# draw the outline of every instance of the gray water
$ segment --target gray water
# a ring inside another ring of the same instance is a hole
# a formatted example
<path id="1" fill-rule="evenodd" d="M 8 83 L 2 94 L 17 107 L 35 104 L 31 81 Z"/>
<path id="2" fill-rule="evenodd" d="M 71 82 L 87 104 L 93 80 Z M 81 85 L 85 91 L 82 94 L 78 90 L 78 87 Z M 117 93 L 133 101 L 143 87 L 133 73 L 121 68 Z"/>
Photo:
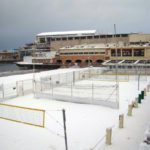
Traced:
<path id="1" fill-rule="evenodd" d="M 19 70 L 19 67 L 15 66 L 17 65 L 13 63 L 0 63 L 0 72 L 10 72 Z"/>

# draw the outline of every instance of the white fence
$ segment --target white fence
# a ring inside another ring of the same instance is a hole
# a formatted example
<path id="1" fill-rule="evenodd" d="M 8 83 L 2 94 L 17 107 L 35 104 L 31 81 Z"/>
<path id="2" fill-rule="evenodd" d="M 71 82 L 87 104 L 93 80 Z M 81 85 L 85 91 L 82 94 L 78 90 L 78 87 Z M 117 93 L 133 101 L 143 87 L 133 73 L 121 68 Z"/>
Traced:
<path id="1" fill-rule="evenodd" d="M 2 101 L 6 99 L 8 99 L 19 96 L 31 93 L 33 92 L 33 80 L 21 80 L 23 81 L 18 81 L 13 83 L 12 81 L 12 83 L 2 84 L 0 86 L 0 100 Z"/>
<path id="2" fill-rule="evenodd" d="M 35 97 L 51 98 L 64 101 L 80 103 L 95 104 L 103 105 L 108 106 L 114 108 L 118 108 L 118 104 L 116 101 L 117 92 L 117 88 L 118 88 L 115 83 L 109 84 L 110 85 L 105 85 L 101 83 L 97 83 L 97 81 L 94 82 L 94 81 L 90 79 L 93 78 L 93 74 L 90 69 L 85 71 L 73 72 L 69 73 L 61 74 L 40 79 L 42 80 L 40 81 L 36 81 L 35 84 Z M 96 72 L 95 74 L 94 72 L 94 77 L 96 73 L 96 77 L 97 76 Z"/>
<path id="3" fill-rule="evenodd" d="M 95 68 L 89 68 L 87 69 L 79 70 L 71 72 L 52 75 L 46 76 L 41 78 L 40 81 L 36 81 L 35 84 L 35 94 L 37 97 L 41 97 L 52 98 L 58 100 L 73 102 L 83 103 L 98 104 L 117 108 L 118 106 L 117 98 L 118 94 L 118 89 L 116 79 L 120 82 L 127 82 L 130 80 L 144 81 L 147 80 L 147 76 L 143 75 L 137 75 L 139 74 L 133 75 L 129 75 L 127 71 L 125 74 L 117 74 L 117 75 L 113 72 L 107 69 Z M 105 81 L 109 83 L 108 87 L 103 85 L 101 81 Z M 88 85 L 84 83 L 82 85 L 81 81 L 85 82 L 84 81 L 88 83 Z M 113 85 L 109 84 L 113 82 Z M 95 84 L 98 83 L 100 84 Z"/>

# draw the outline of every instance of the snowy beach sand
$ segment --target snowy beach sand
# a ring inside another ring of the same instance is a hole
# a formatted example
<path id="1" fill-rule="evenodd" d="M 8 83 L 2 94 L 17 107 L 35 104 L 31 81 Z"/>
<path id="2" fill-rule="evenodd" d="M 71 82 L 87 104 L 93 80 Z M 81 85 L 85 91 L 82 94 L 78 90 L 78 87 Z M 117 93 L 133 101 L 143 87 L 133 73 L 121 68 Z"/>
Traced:
<path id="1" fill-rule="evenodd" d="M 118 117 L 120 113 L 124 113 L 126 116 L 128 104 L 136 98 L 139 92 L 137 87 L 138 85 L 137 81 L 130 81 L 128 82 L 119 82 L 119 102 L 120 106 L 119 110 L 101 106 L 99 105 L 81 104 L 64 102 L 58 101 L 51 99 L 46 99 L 42 98 L 36 99 L 33 94 L 13 98 L 4 102 L 4 103 L 27 107 L 38 108 L 46 110 L 46 124 L 45 128 L 41 128 L 18 123 L 8 121 L 0 119 L 0 149 L 5 150 L 65 150 L 64 140 L 63 135 L 63 126 L 62 114 L 61 109 L 65 109 L 67 122 L 66 121 L 67 129 L 68 145 L 68 149 L 73 150 L 91 150 L 96 144 L 100 139 L 104 139 L 97 146 L 94 150 L 105 149 L 120 150 L 112 146 L 108 147 L 104 146 L 105 138 L 104 140 L 106 127 L 112 127 L 116 134 L 117 135 L 121 134 L 120 131 L 117 131 L 118 121 Z M 28 74 L 24 75 L 19 75 L 6 77 L 2 77 L 0 81 L 1 83 L 5 83 L 12 82 L 20 80 L 31 79 L 33 78 L 33 74 Z M 56 74 L 60 72 L 66 72 L 76 70 L 74 69 L 59 69 L 55 71 L 48 71 L 34 74 L 37 79 L 48 74 Z M 142 132 L 144 131 L 145 125 L 141 125 L 142 130 L 139 132 L 137 132 L 139 139 L 134 143 L 134 148 L 138 146 L 141 139 L 143 137 Z M 147 102 L 144 102 L 143 106 L 136 111 L 137 115 L 134 119 L 135 119 L 133 126 L 141 120 L 137 117 L 139 112 L 143 110 Z M 149 82 L 149 78 L 148 78 L 140 83 L 140 91 L 144 89 Z M 124 129 L 125 135 L 130 133 L 131 129 L 128 130 Z M 114 140 L 113 142 L 117 144 L 117 136 L 113 135 Z M 127 127 L 133 123 L 127 118 L 129 123 Z M 104 84 L 106 82 L 100 81 Z M 147 110 L 146 109 L 145 114 Z M 145 121 L 146 124 L 146 118 Z"/>

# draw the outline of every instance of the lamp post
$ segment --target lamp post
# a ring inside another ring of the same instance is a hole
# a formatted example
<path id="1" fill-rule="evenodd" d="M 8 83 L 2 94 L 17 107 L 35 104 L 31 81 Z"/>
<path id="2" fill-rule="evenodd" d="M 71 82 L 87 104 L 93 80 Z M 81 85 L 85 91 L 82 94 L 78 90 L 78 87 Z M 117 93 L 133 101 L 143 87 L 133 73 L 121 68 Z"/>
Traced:
<path id="1" fill-rule="evenodd" d="M 118 52 L 117 54 L 118 43 L 116 37 L 116 25 L 114 24 L 115 40 L 116 45 L 115 43 L 116 46 L 115 49 L 116 63 L 115 67 L 116 69 L 116 101 L 118 104 L 118 108 L 119 106 L 119 88 L 118 75 L 118 60 L 117 62 L 118 58 Z"/>

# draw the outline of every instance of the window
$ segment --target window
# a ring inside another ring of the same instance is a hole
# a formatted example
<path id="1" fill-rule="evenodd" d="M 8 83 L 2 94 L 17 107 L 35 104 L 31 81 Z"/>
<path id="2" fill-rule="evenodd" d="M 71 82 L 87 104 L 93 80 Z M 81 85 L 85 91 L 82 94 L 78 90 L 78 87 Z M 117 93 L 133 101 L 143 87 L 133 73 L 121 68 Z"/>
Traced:
<path id="1" fill-rule="evenodd" d="M 45 43 L 45 38 L 40 38 L 40 43 Z"/>
<path id="2" fill-rule="evenodd" d="M 62 38 L 63 42 L 64 41 L 68 39 L 65 37 Z"/>
<path id="3" fill-rule="evenodd" d="M 60 41 L 60 38 L 56 38 L 57 41 Z"/>
<path id="4" fill-rule="evenodd" d="M 114 49 L 112 49 L 111 52 L 111 56 L 116 56 L 116 52 L 117 52 L 117 56 L 121 56 L 121 50 L 119 49 L 117 49 L 117 51 Z"/>
<path id="5" fill-rule="evenodd" d="M 110 35 L 107 35 L 107 38 L 112 38 L 114 36 Z"/>
<path id="6" fill-rule="evenodd" d="M 120 37 L 120 34 L 116 34 L 116 37 Z"/>
<path id="7" fill-rule="evenodd" d="M 68 37 L 68 40 L 73 40 L 73 37 Z"/>
<path id="8" fill-rule="evenodd" d="M 79 40 L 79 37 L 75 37 L 75 40 Z"/>
<path id="9" fill-rule="evenodd" d="M 81 39 L 86 39 L 86 37 L 81 37 Z"/>
<path id="10" fill-rule="evenodd" d="M 132 49 L 125 49 L 123 50 L 122 51 L 122 56 L 132 56 Z"/>
<path id="11" fill-rule="evenodd" d="M 144 56 L 144 49 L 135 49 L 134 52 L 134 56 L 139 57 L 137 56 L 141 57 L 139 56 Z"/>
<path id="12" fill-rule="evenodd" d="M 93 37 L 96 39 L 100 38 L 99 37 L 98 35 Z"/>
<path id="13" fill-rule="evenodd" d="M 55 41 L 55 38 L 52 38 L 51 41 Z"/>
<path id="14" fill-rule="evenodd" d="M 90 36 L 87 36 L 87 39 L 92 39 L 94 37 Z"/>
<path id="15" fill-rule="evenodd" d="M 106 35 L 100 35 L 100 38 L 106 38 Z"/>
<path id="16" fill-rule="evenodd" d="M 128 37 L 128 34 L 121 34 L 121 37 Z"/>

